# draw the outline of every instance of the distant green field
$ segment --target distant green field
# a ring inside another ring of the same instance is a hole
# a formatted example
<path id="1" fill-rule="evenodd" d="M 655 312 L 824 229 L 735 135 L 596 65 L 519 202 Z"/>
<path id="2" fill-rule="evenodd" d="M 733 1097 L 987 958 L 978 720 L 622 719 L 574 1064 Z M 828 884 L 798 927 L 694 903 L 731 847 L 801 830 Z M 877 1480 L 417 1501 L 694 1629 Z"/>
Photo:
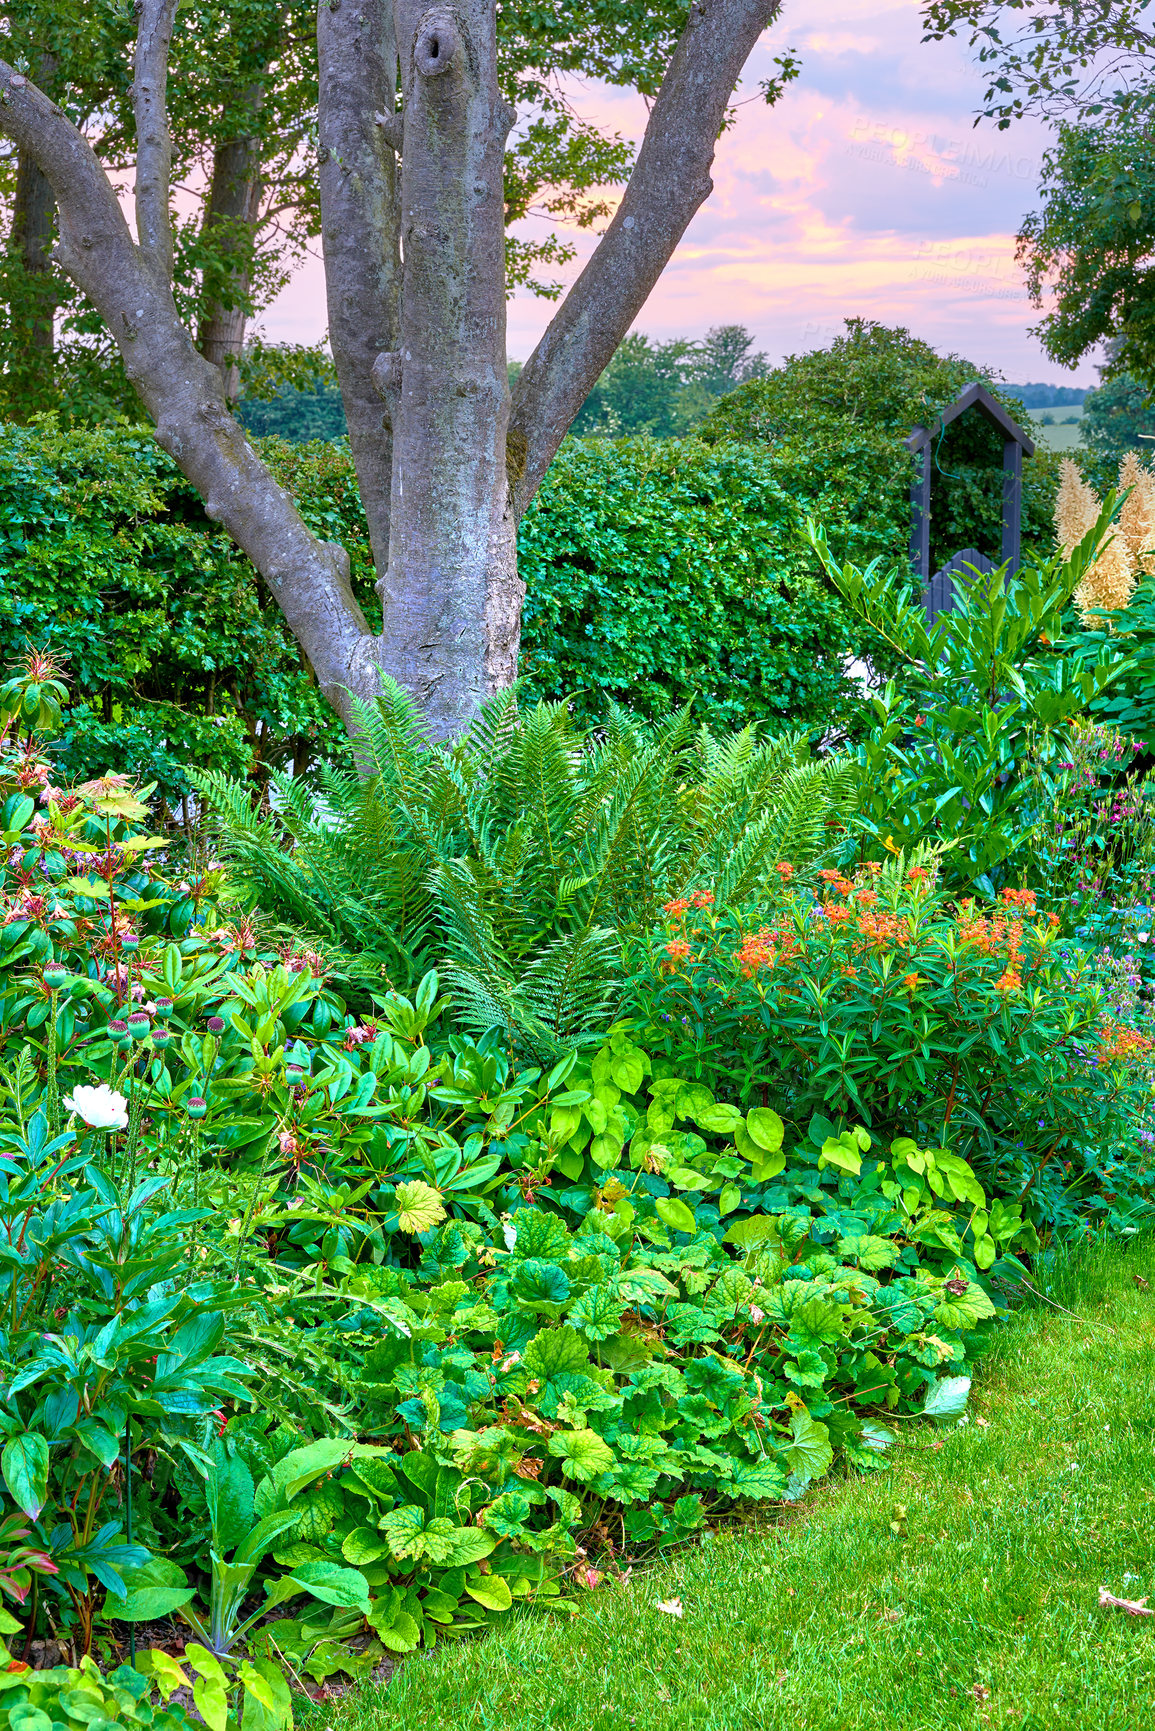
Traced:
<path id="1" fill-rule="evenodd" d="M 1065 452 L 1077 447 L 1079 440 L 1079 425 L 1082 414 L 1082 405 L 1030 412 L 1027 418 L 1036 443 L 1046 449 L 1059 452 Z M 1042 419 L 1048 415 L 1054 424 L 1046 425 Z"/>

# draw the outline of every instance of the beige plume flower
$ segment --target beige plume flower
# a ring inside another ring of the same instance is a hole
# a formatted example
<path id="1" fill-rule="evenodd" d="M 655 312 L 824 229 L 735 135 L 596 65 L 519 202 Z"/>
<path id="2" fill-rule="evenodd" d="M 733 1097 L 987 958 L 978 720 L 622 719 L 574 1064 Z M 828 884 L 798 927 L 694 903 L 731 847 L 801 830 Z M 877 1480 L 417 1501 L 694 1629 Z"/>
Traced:
<path id="1" fill-rule="evenodd" d="M 1119 519 L 1119 529 L 1126 542 L 1135 570 L 1145 576 L 1155 575 L 1155 477 L 1136 452 L 1128 452 L 1120 464 L 1118 485 L 1120 493 L 1129 490 L 1129 495 L 1122 508 Z"/>

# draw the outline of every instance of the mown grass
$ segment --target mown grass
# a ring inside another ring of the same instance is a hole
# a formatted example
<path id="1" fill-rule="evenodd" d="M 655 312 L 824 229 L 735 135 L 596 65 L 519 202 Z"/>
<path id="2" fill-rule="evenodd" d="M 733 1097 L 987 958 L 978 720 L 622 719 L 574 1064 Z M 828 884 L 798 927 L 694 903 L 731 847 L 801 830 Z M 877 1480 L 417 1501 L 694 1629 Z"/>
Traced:
<path id="1" fill-rule="evenodd" d="M 1082 1319 L 1039 1305 L 1009 1322 L 977 1380 L 969 1425 L 943 1432 L 910 1426 L 888 1472 L 828 1485 L 784 1526 L 740 1530 L 584 1596 L 573 1622 L 556 1615 L 521 1615 L 482 1639 L 447 1645 L 401 1665 L 388 1686 L 362 1686 L 340 1701 L 303 1710 L 306 1731 L 538 1731 L 615 1731 L 636 1725 L 650 1731 L 937 1731 L 941 1727 L 1012 1728 L 1016 1731 L 1139 1731 L 1155 1722 L 1155 1620 L 1098 1609 L 1099 1586 L 1131 1600 L 1155 1592 L 1155 1239 L 1093 1250 L 1049 1277 L 1049 1296 Z M 683 1603 L 681 1621 L 656 1608 L 674 1597 Z"/>

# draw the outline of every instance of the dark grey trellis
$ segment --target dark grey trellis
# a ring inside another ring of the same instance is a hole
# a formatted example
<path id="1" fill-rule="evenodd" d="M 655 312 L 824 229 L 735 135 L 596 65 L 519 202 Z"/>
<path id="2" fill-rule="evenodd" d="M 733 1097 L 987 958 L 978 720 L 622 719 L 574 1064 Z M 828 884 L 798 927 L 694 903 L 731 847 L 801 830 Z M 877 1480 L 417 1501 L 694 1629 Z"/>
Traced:
<path id="1" fill-rule="evenodd" d="M 992 562 L 972 547 L 961 551 L 932 576 L 930 569 L 931 484 L 935 444 L 947 426 L 971 409 L 976 409 L 1003 434 L 1003 501 L 1001 558 L 1014 572 L 1019 566 L 1021 545 L 1022 459 L 1035 453 L 1034 443 L 980 381 L 969 383 L 955 403 L 942 411 L 930 427 L 917 426 L 904 443 L 915 459 L 916 471 L 911 490 L 912 509 L 911 558 L 913 569 L 923 586 L 925 608 L 931 621 L 955 606 L 954 581 L 967 576 L 966 566 L 989 572 Z"/>

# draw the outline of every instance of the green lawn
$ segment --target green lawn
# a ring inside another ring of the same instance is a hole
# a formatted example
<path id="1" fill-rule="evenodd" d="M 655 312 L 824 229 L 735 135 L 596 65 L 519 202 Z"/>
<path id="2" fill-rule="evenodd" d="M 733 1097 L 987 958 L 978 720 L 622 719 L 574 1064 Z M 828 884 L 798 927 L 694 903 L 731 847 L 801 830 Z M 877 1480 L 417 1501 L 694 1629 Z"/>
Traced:
<path id="1" fill-rule="evenodd" d="M 585 1596 L 572 1623 L 555 1614 L 522 1616 L 483 1639 L 458 1643 L 404 1662 L 387 1687 L 363 1686 L 338 1702 L 302 1710 L 306 1731 L 521 1731 L 642 1727 L 649 1731 L 837 1731 L 841 1727 L 915 1731 L 957 1726 L 1140 1731 L 1155 1721 L 1155 1620 L 1097 1609 L 1099 1586 L 1132 1600 L 1155 1590 L 1155 1239 L 1097 1251 L 1051 1278 L 1050 1297 L 1087 1320 L 1038 1307 L 1010 1322 L 977 1382 L 969 1426 L 939 1433 L 912 1424 L 889 1472 L 830 1485 L 784 1525 L 734 1533 Z M 656 1608 L 676 1597 L 685 1608 L 680 1620 Z"/>

